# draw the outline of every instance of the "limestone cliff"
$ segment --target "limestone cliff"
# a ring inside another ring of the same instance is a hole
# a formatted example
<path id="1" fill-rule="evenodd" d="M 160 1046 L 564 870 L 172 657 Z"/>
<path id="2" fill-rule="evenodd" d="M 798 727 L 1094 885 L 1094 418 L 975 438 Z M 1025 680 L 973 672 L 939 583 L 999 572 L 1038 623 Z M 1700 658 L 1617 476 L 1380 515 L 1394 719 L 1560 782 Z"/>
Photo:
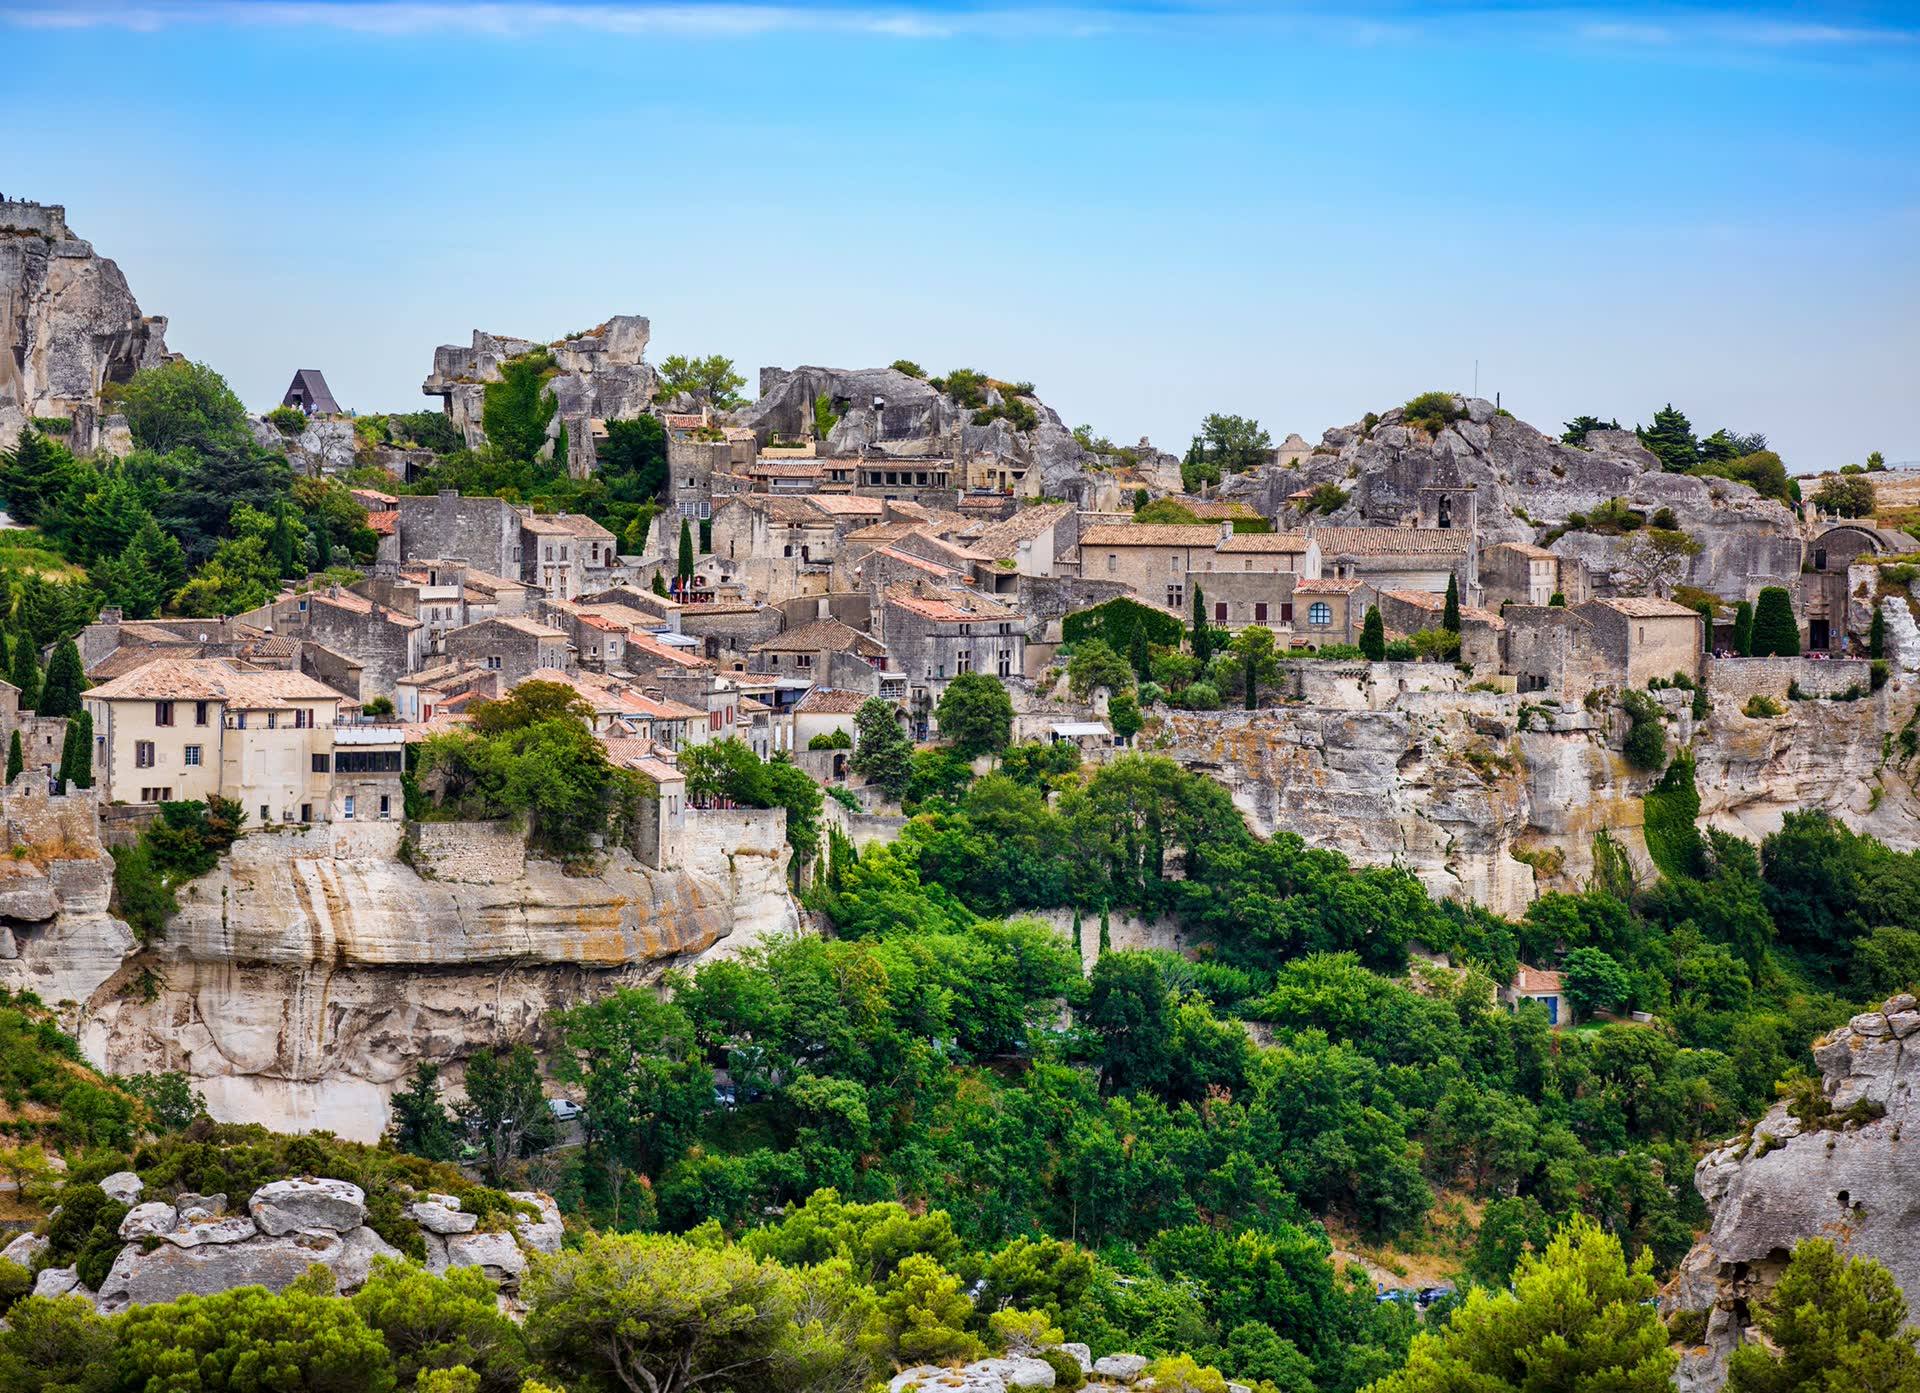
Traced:
<path id="1" fill-rule="evenodd" d="M 641 984 L 731 935 L 756 937 L 797 928 L 798 915 L 787 893 L 784 830 L 776 815 L 728 814 L 726 826 L 689 835 L 689 868 L 657 872 L 616 851 L 590 876 L 527 857 L 517 833 L 499 824 L 425 824 L 403 861 L 398 824 L 269 830 L 244 836 L 213 873 L 184 887 L 164 942 L 142 952 L 125 925 L 106 914 L 111 874 L 90 796 L 33 799 L 25 777 L 4 803 L 14 843 L 54 847 L 61 859 L 16 861 L 0 888 L 0 985 L 35 989 L 76 1031 L 91 1062 L 113 1073 L 184 1070 L 203 1091 L 215 1116 L 297 1130 L 325 1127 L 351 1139 L 373 1140 L 385 1126 L 387 1097 L 422 1059 L 443 1062 L 453 1083 L 471 1051 L 539 1037 L 547 1012 L 622 985 Z M 29 813 L 48 826 L 48 808 L 69 821 L 65 829 L 37 831 Z"/>
<path id="2" fill-rule="evenodd" d="M 69 442 L 80 450 L 113 443 L 100 418 L 100 393 L 107 384 L 128 381 L 135 371 L 166 359 L 165 318 L 143 316 L 119 267 L 69 231 L 62 206 L 0 200 L 0 449 L 11 445 L 31 416 L 70 419 Z"/>
<path id="3" fill-rule="evenodd" d="M 1548 532 L 1617 498 L 1648 515 L 1671 508 L 1678 526 L 1703 545 L 1688 567 L 1687 581 L 1740 600 L 1756 585 L 1788 583 L 1801 572 L 1802 548 L 1796 519 L 1786 507 L 1742 483 L 1665 472 L 1631 431 L 1592 431 L 1583 446 L 1569 446 L 1477 398 L 1462 401 L 1464 416 L 1436 433 L 1405 423 L 1397 406 L 1374 421 L 1329 429 L 1315 450 L 1293 463 L 1229 481 L 1222 493 L 1250 496 L 1267 515 L 1288 514 L 1290 495 L 1329 482 L 1348 492 L 1347 502 L 1333 514 L 1312 519 L 1339 525 L 1436 525 L 1443 498 L 1452 527 L 1477 527 L 1481 544 L 1540 541 Z M 1608 594 L 1630 538 L 1575 529 L 1553 541 L 1552 550 L 1587 562 L 1597 590 Z"/>
<path id="4" fill-rule="evenodd" d="M 1694 1183 L 1712 1212 L 1711 1226 L 1663 1293 L 1663 1313 L 1694 1312 L 1705 1317 L 1682 1355 L 1677 1384 L 1688 1393 L 1711 1393 L 1724 1383 L 1726 1356 L 1752 1334 L 1757 1307 L 1778 1280 L 1796 1243 L 1810 1237 L 1826 1237 L 1848 1255 L 1874 1258 L 1886 1265 L 1906 1293 L 1920 1292 L 1920 1164 L 1901 1142 L 1905 1126 L 1920 1123 L 1914 1095 L 1920 1080 L 1920 1012 L 1912 995 L 1900 995 L 1813 1045 L 1822 1077 L 1817 1091 L 1775 1104 L 1747 1134 L 1711 1152 L 1697 1167 Z"/>

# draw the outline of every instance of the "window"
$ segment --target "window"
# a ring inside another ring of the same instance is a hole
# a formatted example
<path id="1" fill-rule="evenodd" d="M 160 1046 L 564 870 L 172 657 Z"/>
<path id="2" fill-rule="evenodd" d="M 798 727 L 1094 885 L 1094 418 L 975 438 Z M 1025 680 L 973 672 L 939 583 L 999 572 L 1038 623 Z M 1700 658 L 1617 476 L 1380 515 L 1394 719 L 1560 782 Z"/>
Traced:
<path id="1" fill-rule="evenodd" d="M 1168 607 L 1178 610 L 1184 607 L 1184 587 L 1179 584 L 1170 584 L 1167 588 L 1167 601 Z"/>
<path id="2" fill-rule="evenodd" d="M 963 674 L 972 672 L 972 654 L 970 650 L 961 650 L 956 655 L 956 674 Z"/>
<path id="3" fill-rule="evenodd" d="M 244 711 L 239 711 L 234 714 L 234 729 L 247 729 L 247 713 Z"/>
<path id="4" fill-rule="evenodd" d="M 496 655 L 489 655 L 486 659 L 486 665 L 489 670 L 500 670 L 502 666 L 502 659 Z"/>
<path id="5" fill-rule="evenodd" d="M 382 794 L 379 798 L 379 815 L 381 819 L 389 819 L 391 815 L 391 802 L 390 795 Z"/>
<path id="6" fill-rule="evenodd" d="M 183 764 L 188 767 L 200 767 L 202 763 L 203 747 L 198 744 L 184 746 L 183 754 Z"/>
<path id="7" fill-rule="evenodd" d="M 260 823 L 263 825 L 271 821 L 270 805 L 262 804 L 259 809 L 260 819 Z"/>
<path id="8" fill-rule="evenodd" d="M 336 753 L 333 760 L 334 771 L 341 774 L 356 773 L 400 773 L 402 768 L 402 756 L 400 751 L 364 750 L 347 750 Z"/>
<path id="9" fill-rule="evenodd" d="M 304 823 L 311 822 L 311 803 L 301 803 L 300 808 L 299 822 Z"/>
<path id="10" fill-rule="evenodd" d="M 565 544 L 560 547 L 559 557 L 560 561 L 564 562 L 569 560 L 569 549 Z"/>
<path id="11" fill-rule="evenodd" d="M 278 712 L 270 710 L 267 714 L 267 729 L 276 729 Z"/>
<path id="12" fill-rule="evenodd" d="M 353 820 L 355 815 L 355 796 L 348 795 L 344 798 L 343 809 L 343 816 L 345 820 Z"/>
<path id="13" fill-rule="evenodd" d="M 1214 618 L 1216 623 L 1225 624 L 1228 620 L 1228 603 L 1221 601 L 1214 604 Z"/>
<path id="14" fill-rule="evenodd" d="M 172 802 L 172 787 L 143 787 L 140 792 L 140 801 L 144 803 Z"/>
<path id="15" fill-rule="evenodd" d="M 554 547 L 551 543 L 545 545 L 543 560 L 550 561 L 554 560 Z"/>
<path id="16" fill-rule="evenodd" d="M 1182 568 L 1182 559 L 1178 554 L 1170 556 L 1170 572 L 1176 574 L 1180 572 Z"/>
<path id="17" fill-rule="evenodd" d="M 155 748 L 154 742 L 149 741 L 135 741 L 135 760 L 136 768 L 152 768 L 156 765 Z"/>
<path id="18" fill-rule="evenodd" d="M 801 668 L 810 668 L 813 664 L 813 654 L 804 653 L 797 655 L 796 665 Z"/>
<path id="19" fill-rule="evenodd" d="M 1254 622 L 1258 625 L 1265 625 L 1268 621 L 1268 605 L 1263 602 L 1256 602 L 1254 606 Z"/>
<path id="20" fill-rule="evenodd" d="M 1253 571 L 1253 562 L 1250 558 L 1244 561 L 1243 567 L 1244 571 L 1249 572 Z"/>
<path id="21" fill-rule="evenodd" d="M 1309 607 L 1309 624 L 1317 626 L 1329 626 L 1331 622 L 1331 606 L 1326 602 L 1312 602 Z"/>
<path id="22" fill-rule="evenodd" d="M 1814 566 L 1816 570 L 1824 572 L 1827 568 L 1827 552 L 1825 548 L 1818 548 L 1815 552 Z"/>
<path id="23" fill-rule="evenodd" d="M 155 722 L 157 726 L 169 727 L 174 724 L 174 714 L 175 702 L 170 701 L 156 701 L 155 706 Z"/>
<path id="24" fill-rule="evenodd" d="M 198 700 L 195 704 L 195 725 L 205 727 L 208 723 L 208 702 Z"/>
<path id="25" fill-rule="evenodd" d="M 304 729 L 313 727 L 313 713 L 303 708 L 296 708 L 294 715 L 294 724 L 296 729 Z"/>
<path id="26" fill-rule="evenodd" d="M 1287 624 L 1291 624 L 1294 619 L 1294 605 L 1290 602 L 1282 602 L 1281 607 L 1281 621 Z"/>
<path id="27" fill-rule="evenodd" d="M 1106 557 L 1106 568 L 1109 574 L 1117 572 L 1117 554 L 1109 552 Z"/>
<path id="28" fill-rule="evenodd" d="M 311 756 L 311 772 L 317 774 L 329 774 L 330 762 L 330 756 L 325 753 L 316 753 Z"/>
<path id="29" fill-rule="evenodd" d="M 1011 670 L 1011 652 L 1003 647 L 998 654 L 997 669 L 998 675 L 1002 678 L 1006 678 L 1012 675 Z"/>

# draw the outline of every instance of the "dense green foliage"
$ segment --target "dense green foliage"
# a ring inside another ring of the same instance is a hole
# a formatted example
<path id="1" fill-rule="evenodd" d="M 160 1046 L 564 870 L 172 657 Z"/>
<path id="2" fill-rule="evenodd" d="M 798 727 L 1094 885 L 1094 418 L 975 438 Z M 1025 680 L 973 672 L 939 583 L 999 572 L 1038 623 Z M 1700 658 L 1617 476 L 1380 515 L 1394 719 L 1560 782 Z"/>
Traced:
<path id="1" fill-rule="evenodd" d="M 1013 715 L 1011 701 L 1003 684 L 996 677 L 976 672 L 960 673 L 949 682 L 935 707 L 935 718 L 941 735 L 952 742 L 957 753 L 965 757 L 998 753 L 1010 743 Z"/>
<path id="2" fill-rule="evenodd" d="M 1212 413 L 1207 416 L 1182 463 L 1183 486 L 1190 491 L 1219 482 L 1224 475 L 1244 473 L 1270 461 L 1274 448 L 1270 433 L 1256 420 L 1235 415 Z"/>
<path id="3" fill-rule="evenodd" d="M 1799 631 L 1790 594 L 1784 587 L 1768 586 L 1760 591 L 1753 619 L 1750 641 L 1751 656 L 1797 655 L 1800 651 Z"/>
<path id="4" fill-rule="evenodd" d="M 855 750 L 849 761 L 852 770 L 879 787 L 889 799 L 898 800 L 905 792 L 910 772 L 910 762 L 913 752 L 912 743 L 901 729 L 893 704 L 873 697 L 863 703 L 855 715 Z"/>
<path id="5" fill-rule="evenodd" d="M 1118 653 L 1131 653 L 1135 631 L 1144 630 L 1151 644 L 1178 648 L 1184 633 L 1179 621 L 1160 610 L 1125 597 L 1118 597 L 1093 607 L 1068 614 L 1062 621 L 1062 641 L 1064 645 L 1077 645 L 1089 639 L 1098 639 Z"/>
<path id="6" fill-rule="evenodd" d="M 1909 1306 L 1888 1271 L 1875 1261 L 1843 1257 L 1827 1238 L 1803 1241 L 1759 1313 L 1759 1324 L 1775 1349 L 1748 1342 L 1733 1351 L 1727 1363 L 1727 1393 L 1794 1393 L 1808 1389 L 1872 1389 L 1880 1393 L 1920 1393 L 1920 1359 L 1914 1330 L 1904 1328 Z"/>
<path id="7" fill-rule="evenodd" d="M 680 752 L 680 766 L 687 782 L 687 796 L 702 807 L 717 799 L 737 806 L 786 810 L 786 837 L 795 854 L 795 870 L 819 850 L 819 819 L 824 800 L 820 786 L 782 751 L 769 760 L 763 760 L 741 740 L 732 737 L 685 748 Z"/>

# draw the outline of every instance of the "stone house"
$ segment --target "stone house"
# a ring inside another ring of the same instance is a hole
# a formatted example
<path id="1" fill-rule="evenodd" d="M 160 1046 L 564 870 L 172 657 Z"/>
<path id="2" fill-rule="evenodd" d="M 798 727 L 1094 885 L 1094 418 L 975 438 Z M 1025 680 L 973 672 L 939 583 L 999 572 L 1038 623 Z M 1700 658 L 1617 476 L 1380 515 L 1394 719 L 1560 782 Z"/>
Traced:
<path id="1" fill-rule="evenodd" d="M 405 731 L 401 721 L 353 718 L 337 722 L 333 730 L 332 770 L 328 806 L 328 819 L 336 822 L 396 820 L 404 816 L 403 774 Z"/>
<path id="2" fill-rule="evenodd" d="M 1582 603 L 1590 596 L 1585 564 L 1575 557 L 1566 557 L 1530 543 L 1503 542 L 1479 549 L 1478 567 L 1480 604 L 1497 611 L 1504 603 L 1545 607 L 1557 593 L 1567 605 Z"/>
<path id="3" fill-rule="evenodd" d="M 614 606 L 633 611 L 639 616 L 634 622 L 675 632 L 679 631 L 680 617 L 687 607 L 680 601 L 654 593 L 649 589 L 633 585 L 620 585 L 582 595 L 577 603 L 582 605 Z"/>
<path id="4" fill-rule="evenodd" d="M 331 806 L 334 734 L 341 697 L 336 691 L 301 673 L 255 669 L 231 659 L 158 659 L 131 673 L 89 689 L 82 698 L 94 724 L 96 782 L 107 802 L 150 803 L 221 796 L 238 801 L 256 825 L 326 820 Z"/>
<path id="5" fill-rule="evenodd" d="M 447 633 L 443 645 L 448 662 L 478 668 L 496 675 L 503 688 L 512 689 L 538 669 L 563 669 L 569 666 L 571 644 L 566 631 L 525 617 L 488 619 Z"/>
<path id="6" fill-rule="evenodd" d="M 1009 570 L 1016 576 L 1050 577 L 1072 571 L 1067 559 L 1079 545 L 1079 513 L 1072 503 L 1025 506 L 1007 518 L 977 524 L 960 538 L 970 551 L 992 559 L 996 566 Z"/>
<path id="7" fill-rule="evenodd" d="M 1323 577 L 1298 580 L 1292 588 L 1295 611 L 1293 646 L 1318 648 L 1327 644 L 1353 644 L 1358 642 L 1367 610 L 1377 600 L 1377 593 L 1369 583 L 1354 578 Z"/>
<path id="8" fill-rule="evenodd" d="M 1320 545 L 1321 563 L 1324 573 L 1339 578 L 1365 580 L 1379 590 L 1427 590 L 1444 594 L 1450 577 L 1457 578 L 1463 603 L 1478 595 L 1473 531 L 1456 527 L 1324 527 L 1313 525 L 1307 531 Z"/>
<path id="9" fill-rule="evenodd" d="M 752 482 L 752 491 L 758 493 L 803 494 L 817 492 L 824 482 L 824 468 L 819 460 L 774 460 L 760 459 L 747 468 L 746 475 Z"/>
<path id="10" fill-rule="evenodd" d="M 1005 681 L 1024 675 L 1025 619 L 1017 610 L 974 592 L 921 583 L 892 585 L 884 594 L 878 610 L 877 634 L 898 670 L 905 674 L 914 702 L 924 707 L 935 704 L 951 679 L 964 672 L 982 672 Z"/>
<path id="11" fill-rule="evenodd" d="M 1566 996 L 1563 974 L 1557 971 L 1533 968 L 1523 964 L 1518 967 L 1514 980 L 1500 991 L 1501 1002 L 1511 1009 L 1517 1009 L 1522 1002 L 1533 1002 L 1546 1009 L 1551 1027 L 1558 1029 L 1572 1025 L 1574 1015 L 1571 1000 Z"/>
<path id="12" fill-rule="evenodd" d="M 431 559 L 460 559 L 476 570 L 494 576 L 523 579 L 522 514 L 505 500 L 492 497 L 467 497 L 454 490 L 443 490 L 433 496 L 401 496 L 395 499 L 396 521 L 390 547 L 383 541 L 379 559 L 403 562 Z"/>
<path id="13" fill-rule="evenodd" d="M 743 662 L 752 646 L 777 634 L 782 621 L 780 611 L 770 604 L 718 600 L 689 607 L 682 615 L 681 630 L 685 637 L 696 641 L 699 647 L 690 650 L 716 661 Z"/>
<path id="14" fill-rule="evenodd" d="M 402 678 L 396 684 L 393 698 L 398 720 L 410 723 L 430 721 L 456 698 L 477 696 L 489 699 L 497 698 L 502 690 L 499 673 L 470 663 L 444 662 Z"/>
<path id="15" fill-rule="evenodd" d="M 816 736 L 844 732 L 850 740 L 856 733 L 855 716 L 862 705 L 872 697 L 871 693 L 818 685 L 809 690 L 793 708 L 794 742 L 799 749 L 805 750 Z M 847 770 L 844 764 L 833 771 L 842 777 Z"/>
<path id="16" fill-rule="evenodd" d="M 756 644 L 748 650 L 748 671 L 759 675 L 812 677 L 816 681 L 828 671 L 833 653 L 850 654 L 876 668 L 884 668 L 888 654 L 886 646 L 866 634 L 830 618 L 821 618 L 783 632 Z"/>
<path id="17" fill-rule="evenodd" d="M 1216 622 L 1229 626 L 1260 625 L 1283 629 L 1294 622 L 1292 592 L 1300 579 L 1316 579 L 1323 573 L 1319 544 L 1300 534 L 1236 534 L 1230 520 L 1196 525 L 1140 524 L 1097 524 L 1080 527 L 1080 577 L 1126 584 L 1141 601 L 1187 614 L 1194 586 L 1200 586 Z"/>
<path id="18" fill-rule="evenodd" d="M 706 735 L 707 713 L 671 699 L 658 687 L 648 688 L 619 675 L 579 671 L 569 673 L 554 669 L 536 671 L 527 679 L 570 686 L 592 709 L 591 729 L 604 740 L 618 738 L 642 738 L 665 750 L 678 749 Z"/>
<path id="19" fill-rule="evenodd" d="M 1500 612 L 1506 627 L 1502 635 L 1501 669 L 1517 679 L 1517 691 L 1549 693 L 1564 703 L 1579 703 L 1593 686 L 1594 654 L 1589 621 L 1565 606 L 1530 606 L 1510 604 Z"/>
<path id="20" fill-rule="evenodd" d="M 1808 550 L 1806 573 L 1799 588 L 1803 648 L 1806 652 L 1863 650 L 1867 624 L 1871 622 L 1871 610 L 1859 594 L 1859 587 L 1866 584 L 1868 597 L 1877 590 L 1877 578 L 1864 571 L 1856 577 L 1855 568 L 1872 562 L 1876 557 L 1920 551 L 1920 541 L 1903 532 L 1877 527 L 1866 521 L 1846 521 L 1827 528 L 1814 538 Z"/>
<path id="21" fill-rule="evenodd" d="M 245 622 L 288 636 L 320 644 L 361 664 L 361 696 L 365 700 L 392 695 L 398 679 L 423 667 L 430 651 L 430 632 L 423 622 L 374 600 L 336 585 L 302 594 L 285 594 L 268 605 L 239 617 Z"/>
<path id="22" fill-rule="evenodd" d="M 527 613 L 530 589 L 519 581 L 477 572 L 459 560 L 432 559 L 396 565 L 379 564 L 371 577 L 350 587 L 355 592 L 422 621 L 429 631 L 431 649 L 438 652 L 445 633 L 488 618 L 517 616 Z"/>
<path id="23" fill-rule="evenodd" d="M 619 582 L 621 568 L 614 533 L 584 514 L 528 514 L 521 520 L 523 563 L 520 578 L 552 599 L 572 600 L 589 591 L 605 589 Z"/>
<path id="24" fill-rule="evenodd" d="M 784 599 L 796 595 L 825 593 L 830 587 L 835 553 L 842 538 L 868 519 L 862 517 L 855 523 L 818 509 L 816 498 L 752 495 L 729 499 L 714 512 L 711 541 L 714 555 L 734 564 L 734 576 L 744 584 L 747 594 L 756 599 Z"/>
<path id="25" fill-rule="evenodd" d="M 1643 689 L 1652 679 L 1669 679 L 1679 672 L 1694 680 L 1700 677 L 1703 652 L 1702 619 L 1699 613 L 1674 601 L 1652 597 L 1612 597 L 1593 600 L 1573 610 L 1585 623 L 1597 670 L 1613 685 Z"/>
<path id="26" fill-rule="evenodd" d="M 662 871 L 681 867 L 687 810 L 684 774 L 646 738 L 606 737 L 601 740 L 613 765 L 639 773 L 652 787 L 652 795 L 642 799 L 636 811 L 631 839 L 633 853 L 642 863 Z"/>

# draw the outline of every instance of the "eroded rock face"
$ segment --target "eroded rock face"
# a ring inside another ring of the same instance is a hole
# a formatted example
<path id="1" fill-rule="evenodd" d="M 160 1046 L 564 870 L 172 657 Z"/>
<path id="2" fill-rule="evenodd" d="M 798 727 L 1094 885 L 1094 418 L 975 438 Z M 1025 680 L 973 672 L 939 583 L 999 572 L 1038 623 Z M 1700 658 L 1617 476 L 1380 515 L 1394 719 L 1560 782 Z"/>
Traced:
<path id="1" fill-rule="evenodd" d="M 119 1073 L 183 1069 L 206 1095 L 213 1116 L 296 1130 L 325 1128 L 356 1140 L 376 1140 L 386 1122 L 388 1096 L 422 1059 L 442 1062 L 447 1084 L 457 1086 L 467 1054 L 538 1037 L 549 1012 L 623 985 L 638 985 L 739 930 L 798 926 L 786 889 L 784 855 L 736 855 L 724 870 L 657 872 L 615 853 L 598 876 L 568 876 L 556 864 L 530 859 L 520 877 L 488 886 L 424 879 L 392 856 L 334 856 L 324 834 L 243 837 L 215 873 L 181 889 L 182 908 L 153 957 L 164 986 L 152 1002 L 98 984 L 79 1032 L 90 1058 Z"/>
<path id="2" fill-rule="evenodd" d="M 10 448 L 30 417 L 62 417 L 74 422 L 67 440 L 79 450 L 107 443 L 100 429 L 100 392 L 106 384 L 127 381 L 137 370 L 166 360 L 165 318 L 143 316 L 119 267 L 69 231 L 62 206 L 0 200 L 0 448 Z"/>
<path id="3" fill-rule="evenodd" d="M 336 475 L 352 469 L 356 463 L 357 439 L 352 420 L 336 418 L 311 419 L 299 434 L 291 436 L 283 432 L 271 421 L 256 417 L 248 421 L 256 441 L 265 448 L 276 453 L 284 452 L 295 472 L 313 476 Z"/>
<path id="4" fill-rule="evenodd" d="M 1699 1162 L 1694 1183 L 1712 1211 L 1712 1224 L 1662 1295 L 1663 1313 L 1696 1312 L 1705 1315 L 1704 1335 L 1683 1351 L 1678 1382 L 1682 1389 L 1711 1393 L 1724 1383 L 1726 1355 L 1753 1334 L 1752 1321 L 1801 1239 L 1824 1237 L 1849 1256 L 1873 1258 L 1886 1266 L 1904 1291 L 1920 1290 L 1920 1159 L 1899 1138 L 1920 1119 L 1914 1096 L 1920 1077 L 1920 1012 L 1912 996 L 1901 995 L 1815 1044 L 1814 1055 L 1821 1070 L 1822 1114 L 1803 1122 L 1784 1100 L 1768 1111 L 1747 1136 L 1722 1146 Z"/>
<path id="5" fill-rule="evenodd" d="M 365 1194 L 357 1185 L 334 1179 L 291 1179 L 271 1183 L 256 1190 L 249 1203 L 249 1213 L 262 1232 L 277 1238 L 291 1233 L 345 1232 L 362 1226 L 366 1217 Z"/>

